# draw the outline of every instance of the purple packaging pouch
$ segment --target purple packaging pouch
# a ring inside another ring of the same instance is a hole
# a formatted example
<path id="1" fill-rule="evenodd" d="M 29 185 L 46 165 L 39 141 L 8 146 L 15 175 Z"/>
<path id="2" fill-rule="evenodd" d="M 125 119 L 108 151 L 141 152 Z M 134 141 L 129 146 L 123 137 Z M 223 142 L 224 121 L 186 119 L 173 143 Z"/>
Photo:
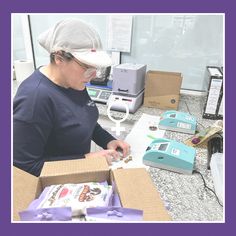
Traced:
<path id="1" fill-rule="evenodd" d="M 27 209 L 23 211 L 19 212 L 20 218 L 21 220 L 26 221 L 63 221 L 72 220 L 72 217 L 75 211 L 72 206 L 56 207 L 39 207 L 41 203 L 47 196 L 50 189 L 50 186 L 45 188 L 38 198 L 31 202 Z M 106 181 L 100 183 L 101 186 L 102 184 L 105 188 L 108 187 L 106 198 L 104 200 L 103 204 L 100 204 L 104 207 L 107 207 L 112 200 L 112 195 L 113 191 L 112 190 Z"/>
<path id="2" fill-rule="evenodd" d="M 112 195 L 110 199 L 109 205 L 107 206 L 112 207 L 121 207 L 121 204 L 119 196 L 117 192 L 116 184 L 113 180 L 112 182 L 112 188 L 113 190 Z"/>
<path id="3" fill-rule="evenodd" d="M 118 193 L 114 192 L 113 192 L 111 200 L 109 206 L 117 207 L 121 207 L 121 204 L 120 199 Z"/>
<path id="4" fill-rule="evenodd" d="M 88 221 L 107 221 L 142 221 L 143 219 L 143 211 L 141 210 L 129 208 L 117 207 L 98 207 L 94 208 L 87 208 L 87 214 L 86 216 Z"/>
<path id="5" fill-rule="evenodd" d="M 21 221 L 71 221 L 72 219 L 72 212 L 71 207 L 56 207 L 54 208 L 46 208 L 30 209 L 23 211 L 19 212 L 20 217 Z"/>
<path id="6" fill-rule="evenodd" d="M 28 210 L 36 210 L 36 209 L 40 204 L 42 201 L 46 196 L 48 191 L 49 191 L 50 187 L 45 187 L 45 188 L 41 194 L 40 194 L 39 198 L 36 199 L 31 202 L 27 209 Z"/>

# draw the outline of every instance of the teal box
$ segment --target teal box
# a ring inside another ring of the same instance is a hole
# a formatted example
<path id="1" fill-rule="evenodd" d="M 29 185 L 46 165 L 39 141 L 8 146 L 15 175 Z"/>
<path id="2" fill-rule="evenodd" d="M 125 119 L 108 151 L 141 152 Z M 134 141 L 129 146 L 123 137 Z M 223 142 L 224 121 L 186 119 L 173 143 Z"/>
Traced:
<path id="1" fill-rule="evenodd" d="M 184 174 L 192 174 L 193 169 L 196 155 L 196 151 L 195 148 L 186 145 L 182 143 L 177 142 L 173 140 L 162 138 L 158 138 L 153 141 L 148 147 L 143 157 L 143 163 L 146 165 L 159 168 L 168 170 Z"/>
<path id="2" fill-rule="evenodd" d="M 187 113 L 175 111 L 176 110 L 170 110 L 165 112 L 161 115 L 159 124 L 159 128 L 162 129 L 179 132 L 191 134 L 195 134 L 196 131 L 197 121 L 195 117 Z"/>

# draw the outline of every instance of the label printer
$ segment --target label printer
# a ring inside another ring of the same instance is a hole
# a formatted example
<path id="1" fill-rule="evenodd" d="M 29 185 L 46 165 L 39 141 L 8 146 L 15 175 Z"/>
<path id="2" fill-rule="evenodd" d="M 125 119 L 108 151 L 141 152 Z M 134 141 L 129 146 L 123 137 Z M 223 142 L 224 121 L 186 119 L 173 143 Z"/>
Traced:
<path id="1" fill-rule="evenodd" d="M 146 65 L 140 64 L 124 63 L 113 67 L 113 75 L 112 94 L 109 98 L 107 105 L 113 104 L 111 108 L 113 110 L 121 111 L 125 111 L 124 106 L 119 106 L 120 103 L 114 104 L 117 100 L 124 102 L 128 105 L 130 113 L 133 113 L 142 105 L 143 101 L 145 81 L 146 71 Z"/>
<path id="2" fill-rule="evenodd" d="M 175 111 L 176 110 L 170 110 L 165 112 L 161 115 L 159 124 L 159 128 L 162 129 L 173 131 L 182 132 L 182 133 L 195 134 L 197 123 L 197 122 L 195 117 L 187 113 Z"/>
<path id="3" fill-rule="evenodd" d="M 196 152 L 195 148 L 186 145 L 182 143 L 177 142 L 173 140 L 163 138 L 159 138 L 157 139 L 156 139 L 150 144 L 146 150 L 146 152 L 143 157 L 143 163 L 146 165 L 159 168 L 168 170 L 184 174 L 192 174 L 193 169 L 195 160 Z"/>

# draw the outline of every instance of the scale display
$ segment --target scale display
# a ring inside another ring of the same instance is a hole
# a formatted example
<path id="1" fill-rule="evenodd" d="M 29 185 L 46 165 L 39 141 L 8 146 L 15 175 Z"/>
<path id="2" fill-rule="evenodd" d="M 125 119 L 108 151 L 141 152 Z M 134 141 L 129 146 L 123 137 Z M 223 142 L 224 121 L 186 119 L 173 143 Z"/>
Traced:
<path id="1" fill-rule="evenodd" d="M 113 92 L 108 90 L 97 88 L 93 88 L 87 87 L 87 90 L 89 95 L 93 101 L 97 102 L 104 103 L 106 104 L 109 98 L 112 93 Z"/>
<path id="2" fill-rule="evenodd" d="M 89 96 L 92 97 L 97 97 L 99 93 L 99 91 L 94 89 L 87 89 L 88 91 Z"/>
<path id="3" fill-rule="evenodd" d="M 151 150 L 155 150 L 164 151 L 162 152 L 166 151 L 169 144 L 167 143 L 154 143 L 151 148 Z"/>

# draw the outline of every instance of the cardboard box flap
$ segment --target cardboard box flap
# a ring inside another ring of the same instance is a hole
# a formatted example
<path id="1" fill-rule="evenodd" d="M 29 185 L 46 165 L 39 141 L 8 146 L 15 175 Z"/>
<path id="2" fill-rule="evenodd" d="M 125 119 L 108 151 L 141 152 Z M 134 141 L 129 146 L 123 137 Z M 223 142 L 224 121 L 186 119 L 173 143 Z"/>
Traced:
<path id="1" fill-rule="evenodd" d="M 164 204 L 160 197 L 160 196 L 147 171 L 143 168 L 138 168 L 136 169 L 118 169 L 113 171 L 113 176 L 115 180 L 118 193 L 123 207 L 125 207 L 143 210 L 144 214 L 144 221 L 167 221 L 171 220 L 170 216 L 164 206 Z"/>
<path id="2" fill-rule="evenodd" d="M 57 161 L 49 162 L 45 162 L 41 173 L 40 177 L 47 176 L 62 175 L 66 175 L 74 173 L 84 172 L 88 171 L 109 170 L 109 167 L 107 163 L 105 158 L 101 157 L 97 158 L 89 158 L 73 160 Z"/>
<path id="3" fill-rule="evenodd" d="M 99 157 L 97 158 L 90 158 L 74 160 L 58 161 L 49 162 L 45 162 L 40 177 L 42 188 L 54 184 L 78 183 L 89 182 L 100 182 L 109 180 L 109 167 L 104 157 Z"/>
<path id="4" fill-rule="evenodd" d="M 13 216 L 13 220 L 19 220 L 19 217 L 18 212 L 25 210 L 28 206 L 29 202 L 31 202 L 34 200 L 38 190 L 38 178 L 22 170 L 15 167 L 13 167 L 13 210 L 14 208 Z"/>
<path id="5" fill-rule="evenodd" d="M 163 71 L 149 70 L 147 73 L 151 75 L 154 74 L 154 75 L 158 74 L 162 76 L 169 77 L 169 76 L 176 77 L 181 77 L 181 73 L 179 72 L 171 72 Z"/>

